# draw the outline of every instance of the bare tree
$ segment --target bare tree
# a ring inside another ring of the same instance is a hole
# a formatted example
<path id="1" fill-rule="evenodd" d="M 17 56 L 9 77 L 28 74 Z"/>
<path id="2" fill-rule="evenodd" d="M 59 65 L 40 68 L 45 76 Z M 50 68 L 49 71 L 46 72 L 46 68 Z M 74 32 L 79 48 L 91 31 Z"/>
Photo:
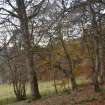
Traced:
<path id="1" fill-rule="evenodd" d="M 44 0 L 40 1 L 38 4 L 34 5 L 34 1 L 32 0 L 27 1 L 23 0 L 19 0 L 11 1 L 8 0 L 3 3 L 8 4 L 9 7 L 13 9 L 9 10 L 5 8 L 3 8 L 3 5 L 0 9 L 0 10 L 5 12 L 5 14 L 6 12 L 8 17 L 9 15 L 13 18 L 19 19 L 18 20 L 19 24 L 18 24 L 20 27 L 22 35 L 22 37 L 24 45 L 23 44 L 25 52 L 27 60 L 26 59 L 27 65 L 27 66 L 30 76 L 30 82 L 32 93 L 33 98 L 39 98 L 41 97 L 39 92 L 38 85 L 37 77 L 34 64 L 33 55 L 32 49 L 33 47 L 32 38 L 33 38 L 30 32 L 29 23 L 30 20 L 38 15 L 41 9 L 43 4 L 46 1 Z M 32 8 L 32 10 L 30 10 L 30 13 L 28 12 L 27 11 L 28 6 L 30 8 Z"/>

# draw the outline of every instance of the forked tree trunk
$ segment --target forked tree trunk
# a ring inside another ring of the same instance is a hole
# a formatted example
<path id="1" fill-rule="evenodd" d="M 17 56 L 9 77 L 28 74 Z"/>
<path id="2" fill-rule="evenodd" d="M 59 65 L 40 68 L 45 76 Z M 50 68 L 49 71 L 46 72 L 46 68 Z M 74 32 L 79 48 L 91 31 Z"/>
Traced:
<path id="1" fill-rule="evenodd" d="M 19 18 L 21 30 L 22 35 L 23 35 L 24 44 L 25 54 L 26 52 L 27 65 L 30 76 L 30 82 L 31 90 L 33 98 L 37 99 L 41 97 L 39 92 L 38 85 L 37 77 L 36 73 L 34 69 L 35 69 L 34 66 L 33 58 L 32 47 L 32 38 L 29 31 L 28 23 L 28 19 L 25 7 L 24 0 L 16 0 L 16 2 L 18 10 L 18 14 L 20 18 Z"/>

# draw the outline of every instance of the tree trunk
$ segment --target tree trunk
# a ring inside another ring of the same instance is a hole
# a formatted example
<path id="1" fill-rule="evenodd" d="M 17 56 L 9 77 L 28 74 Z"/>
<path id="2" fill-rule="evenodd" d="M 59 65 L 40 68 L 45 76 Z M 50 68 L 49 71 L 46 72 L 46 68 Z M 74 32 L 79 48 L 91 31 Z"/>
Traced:
<path id="1" fill-rule="evenodd" d="M 21 28 L 21 32 L 23 36 L 24 44 L 25 54 L 26 52 L 27 65 L 30 76 L 30 84 L 32 93 L 32 97 L 36 99 L 40 98 L 41 97 L 39 92 L 38 85 L 37 77 L 36 73 L 34 69 L 34 63 L 33 59 L 32 46 L 32 38 L 29 32 L 28 21 L 28 19 L 25 8 L 24 0 L 16 0 L 17 5 L 18 9 L 18 15 L 21 17 L 19 19 Z"/>
<path id="2" fill-rule="evenodd" d="M 71 58 L 67 50 L 64 42 L 62 36 L 61 30 L 61 26 L 60 25 L 62 24 L 59 24 L 58 26 L 58 30 L 59 38 L 62 44 L 66 57 L 67 58 L 70 70 L 69 69 L 70 73 L 70 77 L 72 86 L 73 91 L 74 90 L 78 89 L 77 88 L 77 86 L 75 76 L 73 72 L 73 66 Z"/>
<path id="3" fill-rule="evenodd" d="M 95 51 L 94 49 L 95 59 L 95 63 L 93 72 L 93 76 L 94 88 L 96 92 L 100 90 L 99 82 L 98 77 L 99 77 L 100 65 L 100 58 L 99 45 L 99 41 L 100 33 L 98 29 L 96 17 L 96 14 L 93 7 L 92 8 L 91 2 L 92 1 L 88 0 L 89 4 L 90 11 L 91 21 L 92 27 L 94 32 L 93 35 L 93 41 L 94 47 Z"/>
<path id="4" fill-rule="evenodd" d="M 94 67 L 93 78 L 94 84 L 94 88 L 97 93 L 100 89 L 99 82 L 98 77 L 99 79 L 100 66 L 100 59 L 99 46 L 99 40 L 97 36 L 94 38 L 95 52 L 95 61 L 94 65 L 95 63 Z"/>

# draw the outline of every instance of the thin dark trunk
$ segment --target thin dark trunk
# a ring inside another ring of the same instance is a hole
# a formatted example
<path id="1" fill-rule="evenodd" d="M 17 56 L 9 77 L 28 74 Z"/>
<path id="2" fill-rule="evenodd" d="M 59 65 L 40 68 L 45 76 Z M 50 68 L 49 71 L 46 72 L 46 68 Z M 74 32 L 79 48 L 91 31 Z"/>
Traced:
<path id="1" fill-rule="evenodd" d="M 56 73 L 54 69 L 54 84 L 56 95 L 58 92 L 56 82 L 56 77 L 55 79 L 56 75 L 55 77 Z"/>
<path id="2" fill-rule="evenodd" d="M 56 72 L 53 66 L 55 64 L 53 64 L 55 56 L 54 57 L 53 51 L 54 47 L 53 42 L 51 37 L 50 40 L 50 61 L 51 71 L 54 71 L 53 78 L 55 91 L 57 95 L 58 92 L 56 84 Z"/>
<path id="3" fill-rule="evenodd" d="M 100 66 L 100 62 L 99 49 L 99 42 L 98 37 L 96 37 L 92 40 L 94 40 L 94 44 L 95 50 L 94 49 L 95 53 L 94 52 L 95 55 L 93 69 L 93 79 L 94 89 L 97 93 L 100 89 L 99 82 L 99 76 Z"/>
<path id="4" fill-rule="evenodd" d="M 95 56 L 95 62 L 93 76 L 94 88 L 96 92 L 100 90 L 99 82 L 98 77 L 99 77 L 100 65 L 100 57 L 99 46 L 99 42 L 100 32 L 99 32 L 96 18 L 96 12 L 94 10 L 93 6 L 92 6 L 90 1 L 88 0 L 89 4 L 90 12 L 91 19 L 92 27 L 94 31 L 93 36 L 94 52 Z"/>
<path id="5" fill-rule="evenodd" d="M 70 70 L 69 70 L 70 72 L 70 76 L 72 87 L 73 90 L 77 89 L 77 86 L 75 76 L 73 72 L 73 65 L 72 60 L 67 50 L 64 42 L 62 37 L 61 30 L 61 26 L 59 24 L 58 28 L 58 32 L 60 40 L 62 44 L 62 46 L 64 50 L 66 57 L 67 58 Z"/>
<path id="6" fill-rule="evenodd" d="M 99 42 L 97 37 L 95 40 L 96 44 L 95 45 L 96 49 L 95 47 L 96 54 L 95 59 L 95 67 L 94 78 L 94 82 L 95 90 L 96 92 L 100 90 L 98 77 L 99 77 L 100 66 L 100 62 L 99 51 Z"/>
<path id="7" fill-rule="evenodd" d="M 73 67 L 71 58 L 68 53 L 66 48 L 65 45 L 64 41 L 61 39 L 62 45 L 65 52 L 66 57 L 67 57 L 70 70 L 70 77 L 72 85 L 72 89 L 74 90 L 78 88 L 77 87 L 75 76 L 73 72 Z"/>

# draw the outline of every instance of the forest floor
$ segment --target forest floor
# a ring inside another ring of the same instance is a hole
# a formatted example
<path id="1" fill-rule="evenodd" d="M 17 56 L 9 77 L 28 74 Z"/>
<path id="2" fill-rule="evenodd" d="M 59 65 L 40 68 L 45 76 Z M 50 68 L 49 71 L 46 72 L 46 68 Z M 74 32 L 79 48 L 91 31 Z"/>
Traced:
<path id="1" fill-rule="evenodd" d="M 105 105 L 105 92 L 104 90 L 100 92 L 96 93 L 95 93 L 92 85 L 88 85 L 90 86 L 83 87 L 79 89 L 78 90 L 78 91 L 73 92 L 69 93 L 65 92 L 65 93 L 59 95 L 55 95 L 47 98 L 43 98 L 39 100 L 30 102 L 29 101 L 25 101 L 14 104 L 10 104 L 13 105 Z"/>

